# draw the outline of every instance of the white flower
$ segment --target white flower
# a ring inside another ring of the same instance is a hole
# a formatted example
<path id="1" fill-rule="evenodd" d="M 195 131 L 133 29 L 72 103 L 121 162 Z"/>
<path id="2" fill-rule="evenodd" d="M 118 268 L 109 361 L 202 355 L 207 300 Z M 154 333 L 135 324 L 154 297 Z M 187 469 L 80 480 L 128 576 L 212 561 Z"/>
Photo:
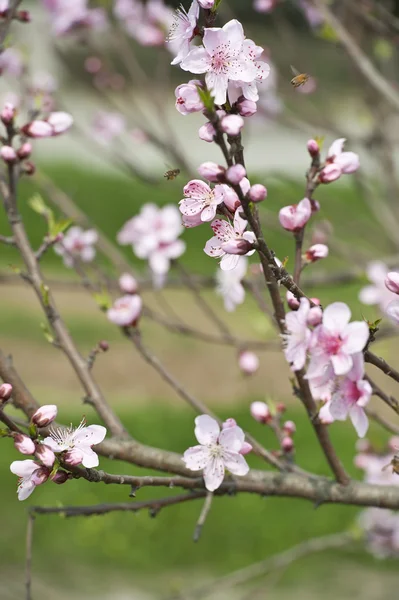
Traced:
<path id="1" fill-rule="evenodd" d="M 226 271 L 219 269 L 216 274 L 216 279 L 217 283 L 216 292 L 223 297 L 225 309 L 229 312 L 233 312 L 235 310 L 236 306 L 243 303 L 245 298 L 245 290 L 241 282 L 246 273 L 248 264 L 246 257 L 240 257 L 236 267 L 232 270 Z"/>
<path id="2" fill-rule="evenodd" d="M 311 336 L 311 332 L 308 327 L 307 320 L 310 308 L 309 300 L 306 298 L 301 298 L 300 302 L 300 306 L 297 311 L 292 311 L 287 313 L 285 317 L 287 333 L 282 335 L 285 342 L 284 354 L 288 362 L 292 363 L 292 370 L 296 371 L 301 369 L 305 366 L 307 352 L 310 344 Z"/>
<path id="3" fill-rule="evenodd" d="M 223 270 L 233 270 L 238 264 L 240 255 L 250 256 L 256 251 L 251 247 L 256 240 L 255 234 L 250 231 L 245 231 L 248 224 L 247 220 L 241 217 L 241 208 L 237 208 L 234 215 L 233 225 L 226 221 L 217 219 L 211 223 L 211 227 L 216 235 L 208 240 L 204 248 L 204 252 L 209 256 L 217 258 L 221 258 L 220 267 Z"/>
<path id="4" fill-rule="evenodd" d="M 196 28 L 199 14 L 199 6 L 197 0 L 193 0 L 189 11 L 187 12 L 182 5 L 176 12 L 175 19 L 173 23 L 167 40 L 170 44 L 171 51 L 177 54 L 171 63 L 173 65 L 179 64 L 190 52 L 190 43 L 194 36 L 194 32 Z"/>
<path id="5" fill-rule="evenodd" d="M 188 469 L 195 471 L 202 470 L 206 488 L 210 491 L 214 491 L 222 484 L 226 468 L 234 475 L 246 475 L 250 469 L 240 451 L 244 443 L 244 433 L 240 427 L 236 426 L 230 427 L 221 431 L 216 421 L 208 415 L 200 415 L 195 420 L 195 435 L 200 445 L 189 448 L 184 454 L 183 459 Z"/>
<path id="6" fill-rule="evenodd" d="M 86 427 L 85 419 L 84 419 L 76 429 L 71 426 L 65 429 L 61 428 L 50 430 L 50 436 L 44 439 L 43 443 L 53 450 L 56 453 L 67 451 L 74 449 L 80 451 L 82 457 L 81 461 L 84 467 L 91 468 L 98 466 L 99 462 L 98 455 L 92 450 L 92 446 L 102 442 L 106 434 L 106 428 L 99 425 L 91 425 Z"/>
<path id="7" fill-rule="evenodd" d="M 32 493 L 37 485 L 44 482 L 48 476 L 46 469 L 34 461 L 30 459 L 29 460 L 15 461 L 10 465 L 10 471 L 19 477 L 18 488 L 17 492 L 19 501 L 22 501 L 28 498 Z"/>

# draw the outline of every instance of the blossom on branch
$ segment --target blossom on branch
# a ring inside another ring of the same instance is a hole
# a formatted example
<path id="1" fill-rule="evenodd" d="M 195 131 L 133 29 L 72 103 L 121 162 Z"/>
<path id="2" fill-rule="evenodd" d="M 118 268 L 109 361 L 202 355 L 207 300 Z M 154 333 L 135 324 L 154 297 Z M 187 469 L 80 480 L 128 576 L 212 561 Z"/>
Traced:
<path id="1" fill-rule="evenodd" d="M 216 293 L 223 297 L 224 305 L 226 311 L 233 312 L 239 304 L 243 304 L 245 297 L 245 289 L 241 282 L 245 276 L 248 265 L 246 257 L 240 257 L 238 262 L 235 268 L 227 271 L 221 269 L 217 269 L 216 278 L 217 285 L 216 289 Z"/>
<path id="2" fill-rule="evenodd" d="M 37 486 L 47 481 L 50 471 L 50 470 L 36 462 L 30 459 L 28 460 L 11 462 L 10 471 L 19 477 L 17 493 L 20 501 L 27 499 L 31 495 L 35 488 Z"/>
<path id="3" fill-rule="evenodd" d="M 100 425 L 94 425 L 86 426 L 86 422 L 84 418 L 79 426 L 75 429 L 71 426 L 68 428 L 62 428 L 52 429 L 49 436 L 44 439 L 43 443 L 51 449 L 55 453 L 62 453 L 73 449 L 80 452 L 81 458 L 80 462 L 87 468 L 92 468 L 98 466 L 99 462 L 98 455 L 92 450 L 92 446 L 96 445 L 104 440 L 106 433 L 106 428 Z"/>
<path id="4" fill-rule="evenodd" d="M 280 224 L 288 231 L 297 232 L 303 228 L 309 220 L 312 214 L 312 209 L 310 200 L 306 197 L 297 204 L 286 206 L 281 209 L 280 208 L 279 217 Z"/>
<path id="5" fill-rule="evenodd" d="M 100 8 L 88 8 L 88 0 L 43 0 L 44 6 L 49 13 L 52 23 L 52 27 L 54 35 L 64 35 L 79 29 L 85 29 L 102 30 L 107 26 L 106 14 L 104 10 Z"/>
<path id="6" fill-rule="evenodd" d="M 94 259 L 96 252 L 94 245 L 98 242 L 98 235 L 96 231 L 92 229 L 84 231 L 80 226 L 73 226 L 68 229 L 61 242 L 54 245 L 54 250 L 58 255 L 62 256 L 65 266 L 72 268 L 76 260 L 79 260 L 83 262 L 90 262 Z"/>
<path id="7" fill-rule="evenodd" d="M 353 152 L 344 152 L 343 149 L 346 139 L 341 137 L 333 142 L 328 151 L 325 165 L 318 176 L 321 183 L 329 183 L 338 179 L 343 174 L 350 174 L 358 170 L 360 165 L 359 156 Z"/>
<path id="8" fill-rule="evenodd" d="M 174 65 L 178 64 L 190 53 L 190 44 L 195 35 L 199 13 L 199 5 L 197 0 L 193 0 L 189 10 L 187 12 L 183 6 L 176 10 L 175 17 L 167 39 L 171 47 L 171 51 L 177 54 L 170 64 Z"/>
<path id="9" fill-rule="evenodd" d="M 181 84 L 176 88 L 175 93 L 176 100 L 175 105 L 177 110 L 184 116 L 196 112 L 201 112 L 204 108 L 204 104 L 200 98 L 197 86 L 202 84 L 202 82 L 195 80 L 191 80 L 187 83 Z"/>
<path id="10" fill-rule="evenodd" d="M 372 283 L 362 288 L 359 293 L 359 300 L 363 303 L 369 305 L 379 305 L 381 311 L 387 314 L 387 307 L 395 298 L 396 292 L 394 292 L 394 278 L 399 278 L 399 273 L 388 273 L 388 267 L 381 261 L 371 261 L 367 266 L 366 273 L 368 278 Z M 387 275 L 391 275 L 390 279 Z"/>
<path id="11" fill-rule="evenodd" d="M 124 327 L 133 326 L 137 323 L 142 311 L 142 300 L 140 296 L 136 294 L 131 294 L 129 293 L 118 299 L 114 303 L 112 307 L 108 309 L 107 314 L 108 320 L 119 326 Z"/>
<path id="12" fill-rule="evenodd" d="M 229 222 L 218 219 L 212 222 L 211 226 L 215 234 L 205 245 L 204 252 L 209 256 L 217 258 L 221 258 L 220 267 L 223 270 L 229 270 L 233 269 L 237 266 L 239 259 L 239 255 L 244 255 L 248 256 L 252 255 L 255 251 L 251 246 L 256 240 L 255 234 L 250 231 L 245 231 L 248 221 L 240 216 L 241 209 L 239 207 L 235 212 L 233 226 Z"/>
<path id="13" fill-rule="evenodd" d="M 186 197 L 179 202 L 179 208 L 182 214 L 186 216 L 193 216 L 199 214 L 201 215 L 201 221 L 205 222 L 214 219 L 218 205 L 222 203 L 224 199 L 224 190 L 222 185 L 217 185 L 213 188 L 210 188 L 207 184 L 200 180 L 191 180 L 184 188 L 183 192 Z"/>
<path id="14" fill-rule="evenodd" d="M 305 365 L 307 353 L 310 345 L 312 333 L 308 327 L 308 317 L 310 309 L 310 304 L 308 298 L 301 298 L 299 308 L 286 314 L 285 320 L 287 333 L 282 335 L 284 342 L 284 353 L 287 361 L 291 363 L 293 371 L 301 370 Z"/>

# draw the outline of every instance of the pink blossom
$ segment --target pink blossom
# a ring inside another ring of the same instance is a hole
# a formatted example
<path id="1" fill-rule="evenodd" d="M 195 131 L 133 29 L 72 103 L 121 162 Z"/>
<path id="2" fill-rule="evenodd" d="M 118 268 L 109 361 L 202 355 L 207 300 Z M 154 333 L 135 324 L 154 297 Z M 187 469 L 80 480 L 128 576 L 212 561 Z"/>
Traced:
<path id="1" fill-rule="evenodd" d="M 290 420 L 287 421 L 283 423 L 283 431 L 288 435 L 293 435 L 296 431 L 296 426 L 294 422 Z"/>
<path id="2" fill-rule="evenodd" d="M 5 49 L 0 55 L 0 75 L 7 74 L 15 77 L 19 77 L 23 74 L 24 68 L 24 64 L 22 54 L 16 49 L 11 47 Z"/>
<path id="3" fill-rule="evenodd" d="M 323 312 L 320 306 L 315 306 L 310 308 L 307 319 L 308 326 L 309 325 L 314 327 L 318 325 L 322 322 L 323 315 Z"/>
<path id="4" fill-rule="evenodd" d="M 297 232 L 303 228 L 309 220 L 312 214 L 312 208 L 309 198 L 305 198 L 297 204 L 283 207 L 279 213 L 279 220 L 281 225 L 288 231 Z"/>
<path id="5" fill-rule="evenodd" d="M 30 83 L 29 88 L 30 92 L 34 95 L 41 94 L 53 94 L 57 89 L 57 82 L 55 78 L 49 72 L 41 71 L 42 72 L 35 73 Z"/>
<path id="6" fill-rule="evenodd" d="M 34 443 L 31 438 L 23 434 L 17 433 L 14 437 L 14 445 L 17 450 L 21 453 L 27 455 L 34 455 L 36 447 Z"/>
<path id="7" fill-rule="evenodd" d="M 22 160 L 29 158 L 32 152 L 32 145 L 28 142 L 24 142 L 18 150 L 17 153 L 18 157 Z"/>
<path id="8" fill-rule="evenodd" d="M 21 129 L 24 134 L 29 137 L 36 138 L 53 137 L 61 134 L 67 131 L 73 125 L 73 119 L 71 115 L 65 112 L 60 111 L 50 113 L 46 120 L 35 120 L 23 126 Z"/>
<path id="9" fill-rule="evenodd" d="M 71 115 L 65 112 L 53 112 L 48 116 L 47 121 L 51 126 L 53 130 L 52 136 L 58 135 L 65 132 L 71 127 L 73 123 L 73 119 Z"/>
<path id="10" fill-rule="evenodd" d="M 233 213 L 235 213 L 236 209 L 242 205 L 237 194 L 233 188 L 230 185 L 224 184 L 223 185 L 225 192 L 224 205 Z M 250 189 L 250 184 L 249 179 L 245 177 L 240 181 L 239 186 L 244 196 L 246 196 Z"/>
<path id="11" fill-rule="evenodd" d="M 194 471 L 202 470 L 206 488 L 210 491 L 214 491 L 219 488 L 223 481 L 226 468 L 234 475 L 241 476 L 248 474 L 249 469 L 247 463 L 240 452 L 245 441 L 244 433 L 240 427 L 229 427 L 221 431 L 216 421 L 207 415 L 201 415 L 195 419 L 195 435 L 200 445 L 192 447 L 185 451 L 183 458 L 187 468 Z"/>
<path id="12" fill-rule="evenodd" d="M 390 510 L 372 507 L 362 511 L 358 519 L 358 524 L 363 531 L 365 536 L 368 549 L 373 556 L 379 559 L 384 559 L 390 557 L 397 558 L 399 555 L 399 515 L 395 512 Z"/>
<path id="13" fill-rule="evenodd" d="M 311 27 L 317 27 L 323 24 L 324 18 L 322 14 L 315 5 L 311 1 L 307 0 L 299 0 L 299 4 L 301 7 L 308 22 Z"/>
<path id="14" fill-rule="evenodd" d="M 225 310 L 229 312 L 233 312 L 237 306 L 243 303 L 245 298 L 245 289 L 241 282 L 245 276 L 248 265 L 246 257 L 240 257 L 238 262 L 235 268 L 227 271 L 217 269 L 216 278 L 217 283 L 216 292 L 223 298 Z"/>
<path id="15" fill-rule="evenodd" d="M 211 122 L 208 122 L 199 128 L 198 133 L 200 139 L 208 143 L 212 143 L 216 134 L 216 132 L 215 128 L 212 124 Z"/>
<path id="16" fill-rule="evenodd" d="M 174 65 L 178 64 L 190 53 L 190 42 L 195 36 L 195 31 L 197 27 L 197 21 L 199 14 L 199 5 L 197 0 L 193 0 L 190 8 L 187 12 L 182 5 L 175 13 L 175 19 L 170 30 L 167 41 L 171 44 L 171 50 L 177 54 L 170 64 Z"/>
<path id="17" fill-rule="evenodd" d="M 218 205 L 222 203 L 224 198 L 224 190 L 221 185 L 217 185 L 213 188 L 210 188 L 207 184 L 200 180 L 191 180 L 184 188 L 183 193 L 184 191 L 185 198 L 179 202 L 179 208 L 182 214 L 187 216 L 201 214 L 201 220 L 205 222 L 210 221 L 215 217 Z"/>
<path id="18" fill-rule="evenodd" d="M 123 273 L 119 278 L 118 283 L 120 288 L 123 293 L 128 294 L 136 294 L 138 290 L 138 283 L 136 279 L 129 273 Z"/>
<path id="19" fill-rule="evenodd" d="M 215 0 L 198 0 L 198 1 L 200 5 L 203 9 L 209 9 L 213 8 L 214 4 L 215 4 Z"/>
<path id="20" fill-rule="evenodd" d="M 226 176 L 226 178 L 229 182 L 230 183 L 234 185 L 238 185 L 246 175 L 246 170 L 243 165 L 239 164 L 235 164 L 227 169 Z"/>
<path id="21" fill-rule="evenodd" d="M 330 400 L 324 401 L 324 403 L 320 410 L 318 415 L 320 422 L 326 425 L 328 425 L 334 422 L 334 419 L 331 414 L 330 410 L 331 402 L 331 398 Z"/>
<path id="22" fill-rule="evenodd" d="M 54 245 L 54 250 L 58 255 L 62 256 L 65 266 L 69 267 L 73 267 L 76 260 L 79 260 L 83 262 L 91 262 L 95 257 L 96 251 L 94 246 L 98 240 L 98 235 L 96 231 L 92 229 L 84 231 L 80 226 L 73 226 L 68 229 L 61 242 Z"/>
<path id="23" fill-rule="evenodd" d="M 300 302 L 293 293 L 288 290 L 287 289 L 286 296 L 287 304 L 291 310 L 296 310 L 300 307 Z"/>
<path id="24" fill-rule="evenodd" d="M 340 166 L 333 163 L 330 163 L 325 166 L 319 174 L 319 178 L 320 182 L 326 184 L 335 181 L 341 177 L 342 171 Z"/>
<path id="25" fill-rule="evenodd" d="M 0 0 L 0 14 L 1 16 L 5 16 L 5 14 L 9 7 L 9 0 Z"/>
<path id="26" fill-rule="evenodd" d="M 44 444 L 39 444 L 36 449 L 35 455 L 37 459 L 39 459 L 44 466 L 48 468 L 52 468 L 54 464 L 56 458 L 54 453 L 49 447 Z"/>
<path id="27" fill-rule="evenodd" d="M 316 261 L 327 257 L 329 253 L 329 249 L 327 245 L 323 244 L 315 244 L 309 248 L 305 253 L 305 257 L 308 262 L 316 262 Z"/>
<path id="28" fill-rule="evenodd" d="M 97 467 L 99 463 L 98 455 L 93 451 L 92 446 L 96 445 L 104 440 L 106 433 L 106 428 L 99 425 L 93 425 L 87 426 L 84 419 L 75 430 L 72 426 L 68 428 L 59 428 L 50 432 L 50 436 L 45 438 L 42 442 L 46 445 L 55 453 L 60 453 L 77 448 L 83 455 L 82 463 L 84 467 L 89 468 Z"/>
<path id="29" fill-rule="evenodd" d="M 284 436 L 281 442 L 281 447 L 284 452 L 291 452 L 294 448 L 294 442 L 291 437 L 287 436 Z"/>
<path id="30" fill-rule="evenodd" d="M 92 134 L 96 141 L 104 145 L 107 145 L 115 139 L 122 135 L 126 129 L 126 123 L 125 118 L 122 114 L 115 112 L 111 112 L 99 111 L 95 116 L 92 126 Z"/>
<path id="31" fill-rule="evenodd" d="M 249 231 L 245 231 L 248 222 L 240 216 L 240 209 L 237 209 L 234 216 L 233 226 L 228 222 L 217 219 L 211 223 L 211 227 L 216 235 L 205 244 L 204 252 L 209 256 L 217 258 L 221 258 L 220 267 L 223 270 L 230 270 L 235 268 L 239 261 L 239 254 L 251 255 L 256 251 L 250 249 L 252 243 L 256 241 L 255 235 Z"/>
<path id="32" fill-rule="evenodd" d="M 128 33 L 139 43 L 144 46 L 162 46 L 165 42 L 165 33 L 172 27 L 174 14 L 171 8 L 165 5 L 163 0 L 149 0 L 145 3 L 138 0 L 116 0 L 114 4 L 114 14 Z M 168 49 L 173 49 L 170 44 Z"/>
<path id="33" fill-rule="evenodd" d="M 4 104 L 4 108 L 1 112 L 1 119 L 4 124 L 10 124 L 13 120 L 16 114 L 16 107 L 11 103 L 9 102 Z"/>
<path id="34" fill-rule="evenodd" d="M 57 415 L 58 410 L 56 405 L 44 405 L 37 409 L 31 418 L 31 422 L 40 428 L 46 427 L 54 421 Z"/>
<path id="35" fill-rule="evenodd" d="M 199 214 L 186 216 L 187 215 L 182 215 L 182 223 L 185 228 L 191 228 L 196 227 L 202 224 L 203 224 L 200 213 L 197 213 Z"/>
<path id="36" fill-rule="evenodd" d="M 310 352 L 311 358 L 306 378 L 312 378 L 322 375 L 326 368 L 331 364 L 335 375 L 347 375 L 353 366 L 353 355 L 363 350 L 368 340 L 369 334 L 369 328 L 365 322 L 357 321 L 350 323 L 351 311 L 345 303 L 335 302 L 327 307 L 324 311 L 322 324 L 313 331 Z"/>
<path id="37" fill-rule="evenodd" d="M 243 118 L 239 115 L 233 114 L 229 114 L 222 118 L 220 124 L 221 130 L 225 133 L 230 136 L 237 136 L 240 132 L 244 126 L 244 122 Z"/>
<path id="38" fill-rule="evenodd" d="M 68 465 L 72 466 L 76 466 L 82 463 L 84 456 L 83 454 L 78 448 L 74 447 L 73 449 L 67 450 L 63 456 L 63 462 Z"/>
<path id="39" fill-rule="evenodd" d="M 52 27 L 54 35 L 64 35 L 81 28 L 88 29 L 103 30 L 106 26 L 106 12 L 99 8 L 88 9 L 87 4 L 87 0 L 68 0 L 68 3 L 63 0 L 43 0 L 43 4 L 48 11 L 52 22 Z"/>
<path id="40" fill-rule="evenodd" d="M 231 87 L 237 87 L 241 88 L 243 96 L 247 99 L 256 102 L 259 100 L 259 93 L 257 87 L 257 83 L 263 83 L 268 77 L 271 71 L 270 65 L 262 61 L 257 60 L 263 53 L 263 48 L 256 45 L 251 39 L 246 39 L 243 43 L 243 56 L 252 64 L 255 69 L 255 75 L 251 81 L 244 80 L 232 81 L 231 83 Z"/>
<path id="41" fill-rule="evenodd" d="M 320 152 L 320 148 L 319 145 L 317 141 L 313 139 L 309 139 L 307 143 L 307 149 L 309 153 L 312 158 L 316 157 Z"/>
<path id="42" fill-rule="evenodd" d="M 142 301 L 141 297 L 135 294 L 128 294 L 115 301 L 112 307 L 107 310 L 107 318 L 113 323 L 121 327 L 126 327 L 135 325 L 141 314 L 142 310 Z"/>
<path id="43" fill-rule="evenodd" d="M 244 35 L 241 23 L 234 19 L 230 21 L 222 28 L 204 28 L 203 47 L 194 47 L 180 65 L 182 69 L 194 73 L 206 73 L 205 81 L 208 88 L 214 95 L 216 104 L 223 105 L 226 101 L 226 94 L 229 80 L 238 80 L 248 83 L 253 81 L 257 75 L 257 69 L 255 65 L 243 51 Z"/>
<path id="44" fill-rule="evenodd" d="M 285 321 L 287 333 L 283 334 L 284 346 L 285 344 L 284 352 L 286 359 L 292 366 L 292 370 L 296 371 L 301 369 L 305 366 L 307 352 L 309 348 L 311 339 L 311 331 L 309 330 L 307 321 L 310 308 L 310 304 L 308 298 L 301 298 L 299 307 L 296 311 L 292 311 L 286 314 Z"/>
<path id="45" fill-rule="evenodd" d="M 399 299 L 396 299 L 391 302 L 390 302 L 386 308 L 386 313 L 389 318 L 397 324 L 399 324 Z"/>
<path id="46" fill-rule="evenodd" d="M 254 352 L 247 350 L 244 351 L 240 352 L 239 357 L 239 366 L 242 372 L 246 375 L 252 375 L 258 370 L 259 366 L 259 358 Z"/>
<path id="47" fill-rule="evenodd" d="M 339 139 L 335 140 L 328 150 L 326 161 L 326 165 L 319 174 L 319 178 L 322 183 L 329 183 L 339 178 L 343 174 L 350 174 L 354 172 L 359 168 L 360 164 L 358 155 L 352 152 L 344 152 L 343 149 L 346 139 L 344 137 Z"/>
<path id="48" fill-rule="evenodd" d="M 5 402 L 11 397 L 13 388 L 12 389 L 12 385 L 7 383 L 4 383 L 0 385 L 0 404 Z"/>
<path id="49" fill-rule="evenodd" d="M 331 398 L 330 411 L 332 417 L 336 420 L 346 420 L 349 416 L 356 430 L 359 437 L 364 437 L 368 428 L 368 419 L 366 414 L 364 408 L 371 398 L 372 392 L 372 388 L 368 381 L 364 380 L 364 361 L 362 353 L 353 355 L 353 366 L 347 374 L 339 383 Z"/>
<path id="50" fill-rule="evenodd" d="M 359 299 L 363 304 L 372 305 L 378 304 L 381 310 L 385 313 L 390 302 L 395 299 L 395 293 L 385 284 L 388 273 L 388 268 L 382 261 L 372 261 L 367 265 L 367 269 L 366 271 L 368 279 L 371 281 L 371 285 L 368 285 L 361 289 L 359 295 Z M 399 276 L 396 272 L 394 275 Z"/>
<path id="51" fill-rule="evenodd" d="M 197 86 L 202 83 L 196 80 L 192 80 L 187 83 L 182 84 L 177 87 L 175 91 L 176 102 L 175 105 L 177 110 L 183 115 L 187 115 L 196 112 L 202 111 L 204 107 L 203 103 L 200 98 Z"/>
<path id="52" fill-rule="evenodd" d="M 255 11 L 262 13 L 267 13 L 271 12 L 276 5 L 278 0 L 254 0 L 254 2 L 253 7 Z"/>
<path id="53" fill-rule="evenodd" d="M 251 403 L 250 408 L 250 412 L 252 417 L 259 422 L 266 424 L 272 417 L 269 408 L 266 403 L 258 401 Z"/>
<path id="54" fill-rule="evenodd" d="M 399 294 L 399 273 L 397 272 L 389 272 L 386 277 L 385 280 L 385 285 L 387 289 L 397 295 Z"/>
<path id="55" fill-rule="evenodd" d="M 225 168 L 221 166 L 216 163 L 210 161 L 206 161 L 208 162 L 203 163 L 198 167 L 198 171 L 201 176 L 205 179 L 211 182 L 216 183 L 225 178 Z"/>
<path id="56" fill-rule="evenodd" d="M 15 161 L 17 158 L 17 154 L 15 150 L 10 146 L 5 145 L 1 147 L 0 154 L 1 158 L 7 163 L 11 163 Z"/>
<path id="57" fill-rule="evenodd" d="M 227 420 L 222 423 L 222 430 L 232 428 L 237 426 L 237 423 L 234 418 L 228 418 Z M 251 452 L 253 449 L 252 445 L 245 441 L 244 441 L 239 452 L 243 456 Z"/>
<path id="58" fill-rule="evenodd" d="M 21 128 L 22 131 L 26 136 L 34 138 L 42 138 L 51 137 L 53 134 L 53 129 L 51 125 L 46 121 L 39 120 L 35 120 L 27 124 Z"/>
<path id="59" fill-rule="evenodd" d="M 48 477 L 49 472 L 39 464 L 34 461 L 29 459 L 29 460 L 11 462 L 10 471 L 19 477 L 17 494 L 18 492 L 18 499 L 22 501 L 28 498 L 32 493 L 37 485 L 45 482 Z"/>
<path id="60" fill-rule="evenodd" d="M 237 109 L 239 113 L 242 117 L 249 117 L 254 115 L 257 111 L 257 103 L 252 100 L 248 100 L 242 96 L 237 100 L 236 105 Z"/>
<path id="61" fill-rule="evenodd" d="M 255 203 L 263 201 L 267 196 L 267 191 L 266 187 L 261 184 L 254 184 L 250 189 L 248 195 L 250 200 Z"/>

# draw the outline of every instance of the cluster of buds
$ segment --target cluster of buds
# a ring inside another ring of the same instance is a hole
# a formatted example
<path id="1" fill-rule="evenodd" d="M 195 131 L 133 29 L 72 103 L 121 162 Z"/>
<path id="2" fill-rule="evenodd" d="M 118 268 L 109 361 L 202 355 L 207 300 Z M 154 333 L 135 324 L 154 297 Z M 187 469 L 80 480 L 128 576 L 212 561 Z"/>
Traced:
<path id="1" fill-rule="evenodd" d="M 307 315 L 307 326 L 315 327 L 321 323 L 323 315 L 323 312 L 321 306 L 320 299 L 316 297 L 309 298 L 314 306 L 311 307 Z M 300 306 L 299 300 L 295 297 L 293 293 L 287 290 L 286 296 L 286 300 L 289 308 L 293 311 L 297 311 Z"/>
<path id="2" fill-rule="evenodd" d="M 274 454 L 278 456 L 285 455 L 290 455 L 294 452 L 295 448 L 293 437 L 296 430 L 296 426 L 294 422 L 290 420 L 282 422 L 282 416 L 286 410 L 286 406 L 282 403 L 277 404 L 277 406 L 272 408 L 264 402 L 256 401 L 251 404 L 250 409 L 250 413 L 255 420 L 270 427 L 275 433 L 280 445 L 280 450 L 275 451 Z"/>
<path id="3" fill-rule="evenodd" d="M 0 19 L 5 19 L 9 18 L 11 8 L 10 5 L 10 0 L 0 0 Z M 31 17 L 29 11 L 25 10 L 17 10 L 14 14 L 13 18 L 18 21 L 24 23 L 28 23 L 31 21 Z"/>
<path id="4" fill-rule="evenodd" d="M 312 160 L 312 165 L 318 165 L 314 172 L 315 182 L 326 184 L 335 181 L 345 174 L 351 174 L 358 170 L 360 164 L 358 155 L 353 152 L 344 152 L 345 138 L 341 138 L 334 141 L 329 148 L 325 161 L 321 164 L 320 151 L 320 146 L 318 141 L 313 139 L 309 140 L 307 144 L 307 148 Z"/>
<path id="5" fill-rule="evenodd" d="M 123 273 L 119 279 L 119 286 L 121 291 L 124 295 L 116 300 L 107 312 L 108 319 L 113 323 L 121 327 L 136 327 L 141 315 L 143 306 L 142 299 L 139 293 L 138 281 L 129 273 Z"/>

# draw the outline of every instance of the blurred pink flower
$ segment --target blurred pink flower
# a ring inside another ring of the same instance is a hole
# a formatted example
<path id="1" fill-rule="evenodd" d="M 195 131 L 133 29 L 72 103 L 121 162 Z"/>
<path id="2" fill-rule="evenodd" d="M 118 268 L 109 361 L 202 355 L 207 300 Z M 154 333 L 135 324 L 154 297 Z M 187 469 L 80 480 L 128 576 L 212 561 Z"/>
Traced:
<path id="1" fill-rule="evenodd" d="M 104 30 L 107 24 L 106 14 L 104 10 L 100 8 L 93 8 L 91 9 L 87 6 L 88 0 L 43 0 L 43 4 L 49 13 L 52 23 L 52 27 L 54 35 L 63 35 L 79 29 L 85 29 Z"/>
<path id="2" fill-rule="evenodd" d="M 170 64 L 174 65 L 178 64 L 189 54 L 191 41 L 195 36 L 195 31 L 197 27 L 197 21 L 199 14 L 199 5 L 197 0 L 193 0 L 191 6 L 187 12 L 182 5 L 176 11 L 174 21 L 169 32 L 167 40 L 170 45 L 170 50 L 177 55 Z"/>
<path id="3" fill-rule="evenodd" d="M 142 300 L 140 296 L 136 294 L 131 294 L 129 293 L 120 298 L 115 301 L 112 307 L 108 309 L 107 314 L 108 319 L 113 323 L 121 327 L 126 327 L 135 325 L 141 314 L 142 310 Z"/>
<path id="4" fill-rule="evenodd" d="M 246 375 L 252 375 L 258 370 L 259 366 L 259 359 L 257 355 L 253 352 L 248 350 L 246 350 L 239 353 L 239 358 L 238 363 L 241 371 Z"/>
<path id="5" fill-rule="evenodd" d="M 92 134 L 96 141 L 104 145 L 107 145 L 115 139 L 123 134 L 126 129 L 126 123 L 125 118 L 121 113 L 100 111 L 95 116 L 92 125 Z"/>
<path id="6" fill-rule="evenodd" d="M 24 70 L 24 63 L 22 54 L 18 50 L 14 48 L 10 47 L 5 49 L 0 55 L 0 75 L 4 74 L 9 75 L 16 77 L 20 77 Z"/>
<path id="7" fill-rule="evenodd" d="M 248 265 L 246 257 L 240 257 L 238 262 L 235 268 L 227 271 L 218 269 L 216 275 L 216 293 L 223 297 L 225 310 L 229 312 L 233 312 L 239 304 L 243 304 L 245 297 L 245 289 L 241 282 L 245 276 Z"/>
<path id="8" fill-rule="evenodd" d="M 280 223 L 286 230 L 294 232 L 300 231 L 306 224 L 309 220 L 312 214 L 312 210 L 310 200 L 305 198 L 297 204 L 286 206 L 279 210 L 279 219 Z"/>
<path id="9" fill-rule="evenodd" d="M 68 229 L 61 242 L 54 245 L 54 250 L 58 255 L 62 256 L 65 266 L 69 267 L 73 267 L 75 260 L 80 260 L 84 262 L 90 262 L 94 259 L 96 252 L 94 245 L 98 242 L 98 235 L 96 231 L 92 229 L 84 231 L 80 226 L 73 226 Z"/>
<path id="10" fill-rule="evenodd" d="M 368 278 L 372 283 L 361 289 L 359 293 L 359 300 L 363 303 L 369 305 L 374 305 L 378 304 L 381 310 L 386 313 L 388 305 L 395 299 L 395 293 L 387 288 L 385 281 L 388 275 L 388 267 L 381 261 L 372 261 L 367 266 L 366 272 Z M 399 277 L 399 272 L 394 274 Z"/>
<path id="11" fill-rule="evenodd" d="M 358 170 L 360 165 L 359 156 L 353 152 L 344 152 L 343 150 L 346 139 L 341 137 L 333 142 L 328 151 L 326 161 L 326 166 L 320 171 L 319 178 L 322 183 L 329 183 L 339 178 L 343 174 L 350 174 Z"/>
<path id="12" fill-rule="evenodd" d="M 202 83 L 196 80 L 191 80 L 187 83 L 181 84 L 176 88 L 175 93 L 176 101 L 175 105 L 177 110 L 183 115 L 187 115 L 196 112 L 202 111 L 204 107 L 199 95 L 197 85 Z"/>
<path id="13" fill-rule="evenodd" d="M 254 0 L 253 7 L 255 11 L 262 13 L 268 13 L 272 11 L 276 5 L 278 1 L 279 0 Z"/>

